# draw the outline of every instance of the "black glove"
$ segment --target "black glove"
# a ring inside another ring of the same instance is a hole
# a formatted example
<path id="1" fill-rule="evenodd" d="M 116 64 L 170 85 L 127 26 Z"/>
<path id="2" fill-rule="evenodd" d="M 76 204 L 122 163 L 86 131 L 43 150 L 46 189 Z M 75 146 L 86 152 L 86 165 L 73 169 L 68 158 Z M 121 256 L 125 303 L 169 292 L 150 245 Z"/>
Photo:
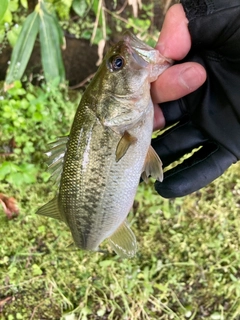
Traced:
<path id="1" fill-rule="evenodd" d="M 240 0 L 210 0 L 181 0 L 182 4 L 189 22 L 189 30 L 192 41 L 192 47 L 186 58 L 180 62 L 192 61 L 197 62 L 204 66 L 207 72 L 207 80 L 199 89 L 183 98 L 176 101 L 161 104 L 167 127 L 176 123 L 177 124 L 152 141 L 152 145 L 159 155 L 165 167 L 198 147 L 202 147 L 189 158 L 176 167 L 166 172 L 162 183 L 156 181 L 155 188 L 160 195 L 167 198 L 183 196 L 193 192 L 203 187 L 221 175 L 227 168 L 240 159 Z"/>

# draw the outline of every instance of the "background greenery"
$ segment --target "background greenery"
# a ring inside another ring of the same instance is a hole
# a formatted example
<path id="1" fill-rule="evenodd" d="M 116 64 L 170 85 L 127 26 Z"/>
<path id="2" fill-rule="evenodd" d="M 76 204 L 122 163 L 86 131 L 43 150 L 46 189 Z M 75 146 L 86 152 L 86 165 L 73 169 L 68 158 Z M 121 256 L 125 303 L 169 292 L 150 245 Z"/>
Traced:
<path id="1" fill-rule="evenodd" d="M 198 319 L 225 320 L 240 319 L 240 294 L 239 271 L 240 260 L 239 241 L 240 230 L 239 225 L 239 203 L 240 183 L 238 177 L 239 165 L 236 165 L 208 187 L 193 195 L 178 199 L 166 200 L 156 195 L 152 184 L 140 185 L 134 206 L 129 218 L 139 244 L 138 255 L 132 260 L 123 260 L 111 253 L 107 255 L 77 251 L 71 251 L 66 247 L 71 241 L 71 236 L 65 225 L 55 220 L 36 216 L 34 211 L 51 197 L 52 189 L 51 184 L 39 183 L 25 186 L 21 189 L 13 188 L 6 184 L 1 184 L 2 192 L 13 192 L 20 204 L 20 215 L 17 219 L 8 221 L 2 212 L 0 216 L 0 235 L 1 239 L 0 258 L 0 301 L 1 319 L 158 319 Z"/>
<path id="2" fill-rule="evenodd" d="M 140 184 L 129 220 L 137 237 L 139 248 L 137 256 L 130 260 L 123 260 L 110 251 L 108 255 L 78 251 L 72 251 L 67 247 L 71 240 L 70 233 L 63 223 L 35 215 L 36 209 L 50 199 L 55 191 L 48 179 L 43 153 L 47 148 L 47 144 L 60 136 L 67 134 L 81 95 L 68 90 L 66 85 L 59 86 L 59 78 L 35 86 L 24 76 L 20 80 L 14 81 L 14 86 L 5 92 L 2 87 L 0 94 L 0 144 L 1 148 L 0 165 L 0 192 L 16 197 L 20 208 L 20 214 L 16 219 L 8 220 L 0 207 L 0 319 L 62 319 L 66 320 L 85 319 L 196 319 L 223 320 L 240 319 L 240 254 L 239 197 L 240 191 L 239 164 L 234 165 L 221 177 L 207 187 L 194 194 L 183 198 L 166 200 L 157 195 L 151 181 L 148 185 Z M 109 14 L 97 5 L 99 1 L 46 1 L 47 11 L 55 16 L 62 29 L 96 42 L 111 36 L 112 29 Z M 4 17 L 0 10 L 1 43 L 9 42 L 13 45 L 26 18 L 29 14 L 27 1 L 10 1 Z M 135 26 L 134 32 L 151 42 L 156 37 L 152 23 L 151 10 L 138 12 L 138 17 L 133 16 L 131 7 L 126 7 L 124 17 L 116 10 L 111 12 L 118 33 L 125 27 Z M 153 29 L 153 38 L 147 37 L 146 25 Z M 9 145 L 9 140 L 14 141 L 14 147 Z M 149 2 L 148 6 L 153 6 L 155 2 Z"/>
<path id="3" fill-rule="evenodd" d="M 64 32 L 78 38 L 89 40 L 93 44 L 98 44 L 99 48 L 99 56 L 101 61 L 104 46 L 108 38 L 116 32 L 122 32 L 122 30 L 131 28 L 133 32 L 137 33 L 139 37 L 153 45 L 153 35 L 157 30 L 152 23 L 153 17 L 154 3 L 141 4 L 141 12 L 138 13 L 138 4 L 142 3 L 136 0 L 120 1 L 121 6 L 119 6 L 118 1 L 113 1 L 105 0 L 109 3 L 106 6 L 103 0 L 62 0 L 57 1 L 53 0 L 11 0 L 7 6 L 8 0 L 2 0 L 3 4 L 0 13 L 0 38 L 4 46 L 9 42 L 13 48 L 13 50 L 5 82 L 5 90 L 13 85 L 14 80 L 21 80 L 32 52 L 36 41 L 40 42 L 41 60 L 45 79 L 49 82 L 57 79 L 60 83 L 64 83 L 65 79 L 65 72 L 61 53 L 61 49 L 65 49 Z M 128 2 L 132 5 L 134 17 L 129 10 L 124 10 Z"/>

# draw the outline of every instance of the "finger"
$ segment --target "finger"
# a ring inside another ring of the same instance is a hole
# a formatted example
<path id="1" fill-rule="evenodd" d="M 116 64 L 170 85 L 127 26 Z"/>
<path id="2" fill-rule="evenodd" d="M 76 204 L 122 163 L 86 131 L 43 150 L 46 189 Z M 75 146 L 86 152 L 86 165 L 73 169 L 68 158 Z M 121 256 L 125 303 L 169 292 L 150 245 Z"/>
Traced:
<path id="1" fill-rule="evenodd" d="M 194 91 L 200 87 L 204 83 L 206 79 L 206 72 L 204 68 L 200 64 L 193 62 L 185 62 L 187 63 L 178 64 L 173 66 L 168 69 L 161 75 L 160 75 L 156 81 L 152 83 L 151 88 L 151 92 L 153 103 L 160 103 L 168 101 L 176 100 Z"/>
<path id="2" fill-rule="evenodd" d="M 173 169 L 166 172 L 163 182 L 161 183 L 157 181 L 155 183 L 155 188 L 160 195 L 166 198 L 182 197 L 191 193 L 198 190 L 207 185 L 218 177 L 229 167 L 235 162 L 237 161 L 236 157 L 225 149 L 212 143 L 209 143 L 197 152 L 190 158 L 186 160 L 181 164 Z"/>
<path id="3" fill-rule="evenodd" d="M 176 4 L 171 7 L 168 11 L 165 18 L 162 29 L 156 47 L 160 52 L 163 55 L 169 58 L 176 60 L 180 60 L 184 58 L 189 51 L 191 46 L 191 40 L 188 28 L 188 21 L 185 14 L 184 10 L 181 4 Z"/>
<path id="4" fill-rule="evenodd" d="M 171 163 L 178 160 L 186 154 L 191 152 L 195 148 L 197 148 L 205 143 L 207 139 L 197 128 L 188 121 L 184 119 L 180 123 L 160 135 L 156 138 L 152 140 L 151 144 L 154 149 L 160 157 L 163 163 L 164 168 Z"/>
<path id="5" fill-rule="evenodd" d="M 159 130 L 165 127 L 166 123 L 166 121 L 163 113 L 161 108 L 160 108 L 158 104 L 154 104 L 154 118 L 153 131 Z"/>

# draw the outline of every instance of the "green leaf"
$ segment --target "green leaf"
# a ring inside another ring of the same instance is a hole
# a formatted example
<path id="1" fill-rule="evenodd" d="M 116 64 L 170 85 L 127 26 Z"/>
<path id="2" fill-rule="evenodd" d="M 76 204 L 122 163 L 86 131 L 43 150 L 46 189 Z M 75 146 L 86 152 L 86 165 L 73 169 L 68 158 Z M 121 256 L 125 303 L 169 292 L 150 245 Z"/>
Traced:
<path id="1" fill-rule="evenodd" d="M 10 0 L 12 1 L 9 1 L 9 6 L 8 6 L 10 11 L 12 12 L 16 12 L 18 10 L 19 6 L 19 5 L 18 1 L 14 0 Z"/>
<path id="2" fill-rule="evenodd" d="M 51 81 L 54 79 L 58 78 L 61 83 L 65 80 L 65 71 L 62 59 L 61 50 L 61 45 L 63 41 L 63 36 L 62 30 L 59 24 L 57 19 L 52 15 L 48 13 L 43 3 L 41 3 L 40 24 L 40 30 L 39 28 L 41 51 L 41 56 L 45 77 L 47 81 Z"/>
<path id="3" fill-rule="evenodd" d="M 77 14 L 81 17 L 83 17 L 85 13 L 88 6 L 87 5 L 86 1 L 84 0 L 73 0 L 72 7 L 76 14 Z"/>
<path id="4" fill-rule="evenodd" d="M 19 35 L 21 31 L 21 26 L 20 28 L 18 24 L 17 24 L 9 30 L 7 34 L 7 37 L 9 42 L 12 47 L 14 47 L 19 37 Z"/>
<path id="5" fill-rule="evenodd" d="M 21 5 L 26 9 L 28 8 L 28 4 L 27 0 L 20 0 Z"/>
<path id="6" fill-rule="evenodd" d="M 114 261 L 110 260 L 103 260 L 102 262 L 101 260 L 99 264 L 100 266 L 106 268 L 104 267 L 112 266 L 114 263 Z"/>
<path id="7" fill-rule="evenodd" d="M 16 172 L 18 170 L 18 166 L 17 166 L 14 164 L 8 161 L 4 161 L 1 165 L 0 170 L 0 180 L 4 180 L 6 176 L 12 172 Z"/>
<path id="8" fill-rule="evenodd" d="M 42 270 L 41 269 L 37 264 L 33 264 L 32 267 L 32 271 L 34 276 L 37 276 L 42 274 Z"/>
<path id="9" fill-rule="evenodd" d="M 6 11 L 8 7 L 8 0 L 1 0 L 0 11 L 0 22 L 4 16 Z"/>
<path id="10" fill-rule="evenodd" d="M 10 64 L 5 82 L 10 85 L 13 81 L 21 79 L 26 67 L 30 57 L 38 31 L 39 25 L 39 14 L 35 11 L 29 15 L 26 19 L 23 24 L 22 29 L 12 53 Z"/>

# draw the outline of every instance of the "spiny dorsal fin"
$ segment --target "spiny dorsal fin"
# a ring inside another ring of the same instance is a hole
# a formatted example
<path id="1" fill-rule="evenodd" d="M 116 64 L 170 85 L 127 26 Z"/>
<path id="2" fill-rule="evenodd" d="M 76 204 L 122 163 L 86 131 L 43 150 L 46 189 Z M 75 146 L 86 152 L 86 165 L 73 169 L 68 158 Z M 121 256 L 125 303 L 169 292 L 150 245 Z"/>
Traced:
<path id="1" fill-rule="evenodd" d="M 48 169 L 51 174 L 51 180 L 53 180 L 55 184 L 59 184 L 62 172 L 63 166 L 64 157 L 66 150 L 66 144 L 68 140 L 68 139 L 67 135 L 66 137 L 61 137 L 56 141 L 50 144 L 50 149 L 45 153 L 48 157 L 47 161 L 48 167 Z"/>
<path id="2" fill-rule="evenodd" d="M 108 238 L 110 244 L 113 249 L 117 254 L 123 258 L 132 258 L 136 254 L 137 248 L 137 244 L 136 239 L 134 234 L 128 225 L 127 221 L 124 221 L 118 228 L 112 236 Z"/>
<path id="3" fill-rule="evenodd" d="M 161 160 L 155 151 L 152 147 L 153 146 L 149 146 L 148 152 L 145 161 L 142 175 L 142 179 L 146 182 L 148 182 L 148 177 L 151 176 L 157 180 L 160 181 L 164 180 L 163 179 L 163 175 L 162 162 Z"/>
<path id="4" fill-rule="evenodd" d="M 133 136 L 127 131 L 125 131 L 118 144 L 116 150 L 116 162 L 118 162 L 126 153 L 131 144 L 135 143 L 137 140 L 137 138 Z"/>
<path id="5" fill-rule="evenodd" d="M 58 220 L 64 221 L 62 217 L 61 216 L 58 206 L 58 200 L 57 196 L 55 197 L 47 203 L 41 207 L 41 208 L 37 210 L 36 214 L 37 214 L 49 217 L 54 218 Z"/>

